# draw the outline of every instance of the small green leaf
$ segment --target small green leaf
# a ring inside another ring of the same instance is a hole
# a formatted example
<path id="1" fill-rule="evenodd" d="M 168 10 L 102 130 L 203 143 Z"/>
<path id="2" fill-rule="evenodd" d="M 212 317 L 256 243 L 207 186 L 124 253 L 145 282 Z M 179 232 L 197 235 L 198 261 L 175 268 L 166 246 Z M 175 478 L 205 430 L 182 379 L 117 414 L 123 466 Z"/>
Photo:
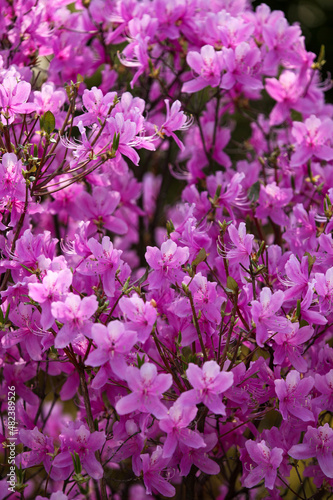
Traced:
<path id="1" fill-rule="evenodd" d="M 228 276 L 227 281 L 227 285 L 228 289 L 230 289 L 234 294 L 238 293 L 239 289 L 237 282 L 230 276 Z"/>
<path id="2" fill-rule="evenodd" d="M 169 237 L 171 233 L 175 231 L 175 228 L 172 221 L 170 220 L 168 220 L 166 224 L 166 227 L 167 231 Z"/>
<path id="3" fill-rule="evenodd" d="M 291 111 L 291 117 L 293 121 L 303 121 L 303 117 L 301 113 L 293 109 Z"/>
<path id="4" fill-rule="evenodd" d="M 145 363 L 145 355 L 141 356 L 143 357 L 141 359 L 138 353 L 137 356 L 137 365 L 140 370 L 141 366 Z"/>
<path id="5" fill-rule="evenodd" d="M 204 248 L 201 248 L 196 257 L 192 263 L 192 266 L 198 266 L 201 262 L 205 261 L 205 260 L 207 256 L 206 252 Z"/>
<path id="6" fill-rule="evenodd" d="M 308 257 L 308 273 L 310 274 L 312 270 L 314 264 L 316 260 L 316 258 L 315 256 L 311 256 L 309 252 L 305 252 L 305 254 L 304 255 Z"/>
<path id="7" fill-rule="evenodd" d="M 40 121 L 41 129 L 45 131 L 47 134 L 51 134 L 55 128 L 55 118 L 52 112 L 48 110 L 45 114 L 40 117 Z"/>
<path id="8" fill-rule="evenodd" d="M 260 182 L 258 181 L 252 185 L 248 191 L 248 197 L 251 202 L 255 202 L 258 200 L 260 191 Z"/>
<path id="9" fill-rule="evenodd" d="M 257 258 L 259 258 L 263 252 L 265 247 L 265 243 L 263 240 L 260 245 L 259 249 L 257 253 Z"/>
<path id="10" fill-rule="evenodd" d="M 80 458 L 77 452 L 74 451 L 73 453 L 71 452 L 70 452 L 72 459 L 75 473 L 78 474 L 80 474 L 82 470 L 82 466 L 81 463 Z"/>
<path id="11" fill-rule="evenodd" d="M 10 305 L 9 303 L 5 314 L 4 323 L 5 323 L 7 322 L 10 310 Z"/>

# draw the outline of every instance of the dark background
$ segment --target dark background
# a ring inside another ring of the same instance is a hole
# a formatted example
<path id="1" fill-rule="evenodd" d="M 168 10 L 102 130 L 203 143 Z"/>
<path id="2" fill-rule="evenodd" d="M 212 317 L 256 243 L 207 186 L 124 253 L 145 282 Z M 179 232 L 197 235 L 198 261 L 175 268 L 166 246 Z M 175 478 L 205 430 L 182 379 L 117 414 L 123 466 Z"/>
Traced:
<path id="1" fill-rule="evenodd" d="M 333 76 L 333 0 L 273 0 L 259 1 L 255 0 L 253 4 L 254 9 L 262 3 L 266 3 L 272 10 L 282 10 L 290 24 L 295 22 L 299 23 L 306 41 L 306 46 L 309 51 L 313 52 L 318 56 L 321 45 L 325 45 L 325 57 L 326 63 L 323 69 L 322 78 L 326 79 L 329 73 Z M 326 97 L 329 102 L 333 102 L 333 88 L 326 93 Z"/>

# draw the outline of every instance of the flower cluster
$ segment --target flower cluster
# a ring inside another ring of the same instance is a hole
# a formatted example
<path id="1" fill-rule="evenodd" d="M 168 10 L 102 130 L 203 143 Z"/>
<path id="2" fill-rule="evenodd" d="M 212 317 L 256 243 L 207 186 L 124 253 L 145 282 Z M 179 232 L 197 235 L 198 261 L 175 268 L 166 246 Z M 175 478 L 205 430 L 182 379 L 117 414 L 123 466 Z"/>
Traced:
<path id="1" fill-rule="evenodd" d="M 14 0 L 4 3 L 0 27 L 0 324 L 0 374 L 1 394 L 14 385 L 17 423 L 15 487 L 0 479 L 0 498 L 68 500 L 72 499 L 205 498 L 208 491 L 213 498 L 323 498 L 333 491 L 333 345 L 333 110 L 323 97 L 330 84 L 322 79 L 323 57 L 307 52 L 299 25 L 290 25 L 282 13 L 263 4 L 253 10 L 247 0 L 205 2 L 201 0 L 55 0 Z M 8 477 L 11 405 L 1 396 L 0 477 Z"/>

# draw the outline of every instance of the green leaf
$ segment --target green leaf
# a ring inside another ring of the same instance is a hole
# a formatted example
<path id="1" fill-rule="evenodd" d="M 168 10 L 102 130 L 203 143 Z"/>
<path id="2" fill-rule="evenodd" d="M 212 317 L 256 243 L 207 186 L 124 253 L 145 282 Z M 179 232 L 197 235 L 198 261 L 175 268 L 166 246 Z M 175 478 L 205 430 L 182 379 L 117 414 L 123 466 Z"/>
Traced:
<path id="1" fill-rule="evenodd" d="M 138 353 L 137 356 L 137 365 L 140 370 L 141 366 L 145 363 L 145 355 L 141 356 L 143 357 L 141 359 Z"/>
<path id="2" fill-rule="evenodd" d="M 40 123 L 41 129 L 45 131 L 47 134 L 51 134 L 55 128 L 55 118 L 52 112 L 48 110 L 45 114 L 40 117 Z"/>
<path id="3" fill-rule="evenodd" d="M 260 182 L 258 181 L 252 185 L 248 191 L 248 197 L 250 201 L 254 203 L 255 202 L 258 200 L 260 191 Z"/>
<path id="4" fill-rule="evenodd" d="M 234 294 L 238 293 L 239 289 L 237 282 L 230 276 L 228 276 L 227 281 L 227 285 L 228 289 L 230 289 Z"/>
<path id="5" fill-rule="evenodd" d="M 80 457 L 77 452 L 74 451 L 73 454 L 71 451 L 70 453 L 72 457 L 73 464 L 75 473 L 78 474 L 80 474 L 82 471 L 82 465 L 80 459 Z"/>
<path id="6" fill-rule="evenodd" d="M 303 121 L 303 117 L 301 113 L 293 109 L 291 111 L 291 117 L 293 121 Z"/>
<path id="7" fill-rule="evenodd" d="M 316 260 L 316 258 L 315 256 L 311 256 L 309 252 L 305 252 L 304 255 L 308 257 L 308 273 L 310 274 L 312 270 L 314 264 Z"/>
<path id="8" fill-rule="evenodd" d="M 201 262 L 205 261 L 205 260 L 207 256 L 206 252 L 204 248 L 201 248 L 196 257 L 192 263 L 192 266 L 198 266 Z"/>

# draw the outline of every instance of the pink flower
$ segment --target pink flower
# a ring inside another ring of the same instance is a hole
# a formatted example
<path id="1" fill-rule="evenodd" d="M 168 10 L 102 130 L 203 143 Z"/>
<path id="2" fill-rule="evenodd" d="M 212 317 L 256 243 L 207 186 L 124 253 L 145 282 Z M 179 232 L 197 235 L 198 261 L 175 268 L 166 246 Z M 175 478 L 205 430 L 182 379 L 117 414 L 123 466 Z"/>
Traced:
<path id="1" fill-rule="evenodd" d="M 80 333 L 90 337 L 92 324 L 89 320 L 98 308 L 98 303 L 95 295 L 85 297 L 81 300 L 80 296 L 70 293 L 69 293 L 64 302 L 60 301 L 51 303 L 51 312 L 54 318 L 64 323 L 64 325 L 58 333 L 55 339 L 55 348 L 63 348 L 73 342 Z"/>
<path id="2" fill-rule="evenodd" d="M 327 118 L 322 121 L 322 120 L 314 115 L 311 115 L 304 123 L 300 122 L 293 122 L 292 134 L 296 141 L 295 150 L 291 158 L 291 166 L 296 167 L 304 164 L 313 157 L 323 160 L 329 161 L 333 159 L 333 149 L 331 146 L 331 139 L 333 132 L 333 121 Z"/>
<path id="3" fill-rule="evenodd" d="M 54 451 L 53 440 L 38 431 L 38 429 L 36 425 L 33 430 L 25 429 L 22 428 L 19 433 L 19 438 L 22 444 L 31 449 L 31 451 L 27 451 L 20 454 L 16 457 L 17 463 L 21 463 L 23 468 L 33 467 L 43 462 L 46 471 L 49 472 L 51 468 L 51 455 Z"/>
<path id="4" fill-rule="evenodd" d="M 104 432 L 96 432 L 90 433 L 86 426 L 79 421 L 71 422 L 59 437 L 61 442 L 60 452 L 53 460 L 52 465 L 57 468 L 68 468 L 72 469 L 73 463 L 71 453 L 76 452 L 79 456 L 82 464 L 89 476 L 95 479 L 100 479 L 103 475 L 103 469 L 101 465 L 97 460 L 95 456 L 95 452 L 101 449 L 105 441 L 106 437 Z"/>
<path id="5" fill-rule="evenodd" d="M 250 457 L 257 465 L 256 467 L 252 468 L 246 477 L 243 483 L 246 488 L 251 488 L 255 486 L 263 479 L 265 479 L 265 485 L 268 489 L 273 490 L 277 475 L 277 471 L 283 459 L 283 449 L 275 447 L 272 449 L 268 448 L 264 440 L 258 443 L 248 439 L 245 444 L 247 450 Z"/>
<path id="6" fill-rule="evenodd" d="M 223 48 L 223 59 L 226 72 L 222 77 L 221 88 L 229 90 L 234 87 L 237 82 L 244 86 L 244 90 L 248 89 L 253 90 L 259 90 L 263 88 L 263 85 L 260 79 L 252 75 L 255 74 L 254 68 L 261 59 L 260 50 L 256 47 L 251 47 L 249 43 L 243 41 L 234 48 Z"/>
<path id="7" fill-rule="evenodd" d="M 284 293 L 280 290 L 272 294 L 271 290 L 267 287 L 264 287 L 260 294 L 260 302 L 256 300 L 251 302 L 252 310 L 252 316 L 253 320 L 256 324 L 256 339 L 259 346 L 263 347 L 264 343 L 269 337 L 270 333 L 282 332 L 286 333 L 291 330 L 291 326 L 286 318 L 280 316 L 276 316 L 284 301 Z"/>
<path id="8" fill-rule="evenodd" d="M 167 466 L 170 460 L 169 458 L 163 458 L 163 449 L 158 445 L 152 455 L 146 454 L 141 455 L 143 478 L 144 483 L 146 487 L 147 494 L 152 495 L 153 491 L 156 491 L 167 497 L 174 497 L 176 491 L 174 487 L 165 479 L 161 475 L 162 470 Z"/>
<path id="9" fill-rule="evenodd" d="M 193 421 L 197 413 L 197 406 L 189 407 L 183 407 L 181 400 L 178 400 L 169 410 L 167 415 L 160 420 L 159 425 L 162 430 L 167 433 L 167 437 L 164 443 L 163 450 L 163 456 L 167 458 L 173 455 L 177 447 L 177 443 L 182 443 L 191 448 L 201 448 L 206 446 L 205 442 L 197 432 L 188 429 L 189 424 Z"/>
<path id="10" fill-rule="evenodd" d="M 188 476 L 191 469 L 192 463 L 200 470 L 206 474 L 212 475 L 216 475 L 220 472 L 220 468 L 218 464 L 208 456 L 209 453 L 215 446 L 217 442 L 217 436 L 213 433 L 209 434 L 205 434 L 202 436 L 205 443 L 205 447 L 197 448 L 191 448 L 188 443 L 179 442 L 180 449 L 182 453 L 182 457 L 180 463 L 180 472 L 182 476 Z"/>
<path id="11" fill-rule="evenodd" d="M 202 402 L 206 405 L 211 412 L 221 415 L 225 415 L 225 406 L 222 402 L 222 398 L 218 396 L 232 386 L 234 378 L 233 372 L 221 372 L 218 364 L 214 361 L 206 361 L 201 369 L 196 364 L 190 363 L 186 373 L 187 377 L 193 388 L 181 394 L 179 401 L 182 404 L 188 406 L 193 406 Z"/>
<path id="12" fill-rule="evenodd" d="M 302 99 L 305 90 L 300 78 L 294 71 L 287 70 L 282 72 L 278 80 L 275 78 L 266 78 L 265 85 L 266 90 L 271 97 L 277 101 L 277 103 L 274 107 L 270 115 L 270 125 L 278 125 L 288 118 L 291 110 L 291 108 L 304 113 L 304 109 L 310 108 L 311 102 L 307 99 Z"/>
<path id="13" fill-rule="evenodd" d="M 17 159 L 16 155 L 13 153 L 5 153 L 2 157 L 2 161 L 0 165 L 0 196 L 6 199 L 10 198 L 14 198 L 21 201 L 25 202 L 26 190 L 26 183 L 22 173 L 23 168 L 22 161 Z"/>
<path id="14" fill-rule="evenodd" d="M 256 210 L 256 214 L 257 218 L 261 218 L 269 217 L 277 224 L 281 226 L 286 226 L 289 220 L 283 209 L 291 200 L 293 196 L 293 192 L 291 188 L 281 188 L 274 182 L 269 184 L 260 186 L 260 192 L 258 201 L 259 205 Z"/>
<path id="15" fill-rule="evenodd" d="M 318 405 L 322 411 L 328 411 L 333 412 L 333 368 L 329 372 L 324 375 L 321 375 L 317 373 L 315 375 L 315 388 L 319 391 L 321 395 L 316 398 L 312 400 L 313 405 Z"/>
<path id="16" fill-rule="evenodd" d="M 227 257 L 231 265 L 232 264 L 237 264 L 241 263 L 244 267 L 248 268 L 249 264 L 249 258 L 251 254 L 252 250 L 252 244 L 254 236 L 246 233 L 246 226 L 244 222 L 240 222 L 238 231 L 233 223 L 228 228 L 228 233 L 231 240 L 234 245 L 234 249 L 227 251 Z"/>
<path id="17" fill-rule="evenodd" d="M 175 101 L 172 105 L 170 111 L 170 106 L 168 98 L 165 101 L 167 112 L 166 120 L 161 126 L 157 134 L 161 136 L 173 137 L 176 143 L 181 150 L 184 151 L 185 147 L 184 145 L 173 131 L 182 130 L 186 130 L 192 124 L 193 120 L 187 118 L 183 111 L 180 111 L 181 105 L 180 101 Z"/>
<path id="18" fill-rule="evenodd" d="M 200 54 L 198 52 L 190 51 L 187 56 L 187 63 L 194 71 L 198 76 L 193 79 L 183 84 L 182 91 L 183 92 L 191 93 L 196 92 L 208 86 L 215 87 L 220 84 L 223 65 L 222 52 L 216 52 L 211 45 L 206 45 L 201 47 Z"/>
<path id="19" fill-rule="evenodd" d="M 189 251 L 188 247 L 178 247 L 176 243 L 170 239 L 161 244 L 161 250 L 155 247 L 148 246 L 145 256 L 147 262 L 154 270 L 149 277 L 149 283 L 154 288 L 160 287 L 163 282 L 167 279 L 174 283 L 178 279 L 180 282 L 183 274 L 179 268 L 189 259 Z"/>
<path id="20" fill-rule="evenodd" d="M 117 234 L 125 234 L 128 230 L 128 226 L 122 219 L 115 215 L 112 215 L 118 207 L 120 200 L 120 194 L 116 191 L 111 190 L 110 187 L 98 186 L 94 186 L 92 194 L 84 191 L 78 198 L 76 202 L 75 213 L 75 217 L 79 220 L 85 218 L 91 222 L 89 227 L 90 233 L 92 228 L 99 228 L 103 227 Z"/>
<path id="21" fill-rule="evenodd" d="M 308 404 L 307 396 L 314 386 L 314 380 L 311 376 L 300 379 L 300 374 L 296 370 L 292 370 L 287 375 L 286 380 L 280 379 L 275 381 L 275 391 L 279 399 L 279 410 L 283 417 L 283 419 L 287 419 L 289 413 L 295 417 L 305 421 L 314 421 L 314 414 L 307 408 Z"/>
<path id="22" fill-rule="evenodd" d="M 169 374 L 157 374 L 157 369 L 155 365 L 151 363 L 144 363 L 140 369 L 131 366 L 127 368 L 126 375 L 126 379 L 128 386 L 132 393 L 120 399 L 116 405 L 116 410 L 119 415 L 127 414 L 137 410 L 144 413 L 150 413 L 159 418 L 163 417 L 167 411 L 166 407 L 162 404 L 160 400 L 164 392 L 168 390 L 172 384 L 172 376 Z"/>
<path id="23" fill-rule="evenodd" d="M 75 269 L 80 274 L 90 276 L 101 276 L 105 293 L 110 297 L 113 297 L 115 292 L 115 276 L 121 262 L 120 256 L 123 251 L 114 249 L 112 242 L 108 236 L 104 236 L 102 239 L 102 243 L 100 243 L 94 238 L 90 238 L 88 242 L 88 246 L 93 254 L 86 259 Z"/>
<path id="24" fill-rule="evenodd" d="M 151 150 L 155 150 L 155 146 L 151 143 L 149 139 L 142 136 L 137 136 L 138 131 L 136 122 L 129 119 L 125 119 L 123 113 L 116 113 L 115 115 L 107 119 L 108 127 L 108 131 L 112 139 L 115 135 L 119 135 L 119 144 L 117 150 L 115 160 L 119 159 L 120 155 L 123 155 L 130 159 L 135 165 L 138 165 L 140 158 L 134 148 L 143 148 Z"/>
<path id="25" fill-rule="evenodd" d="M 327 422 L 325 425 L 318 428 L 308 426 L 306 434 L 305 434 L 303 443 L 291 447 L 288 453 L 292 457 L 299 460 L 303 460 L 314 457 L 318 460 L 318 464 L 325 475 L 329 478 L 333 478 L 333 431 Z"/>
<path id="26" fill-rule="evenodd" d="M 300 263 L 295 254 L 292 254 L 285 265 L 285 269 L 288 280 L 283 281 L 284 284 L 289 287 L 289 290 L 285 291 L 285 299 L 286 301 L 298 299 L 308 289 L 309 275 L 308 267 L 309 269 L 308 257 L 303 256 Z"/>
<path id="27" fill-rule="evenodd" d="M 40 313 L 33 307 L 22 302 L 20 302 L 17 307 L 12 309 L 9 314 L 9 318 L 13 324 L 19 328 L 8 331 L 1 339 L 1 344 L 4 349 L 8 349 L 11 347 L 20 343 L 24 345 L 31 359 L 38 361 L 41 360 L 42 349 L 41 342 Z"/>
<path id="28" fill-rule="evenodd" d="M 84 108 L 88 111 L 84 113 L 84 114 L 74 118 L 73 124 L 76 125 L 81 121 L 84 126 L 90 125 L 94 123 L 98 123 L 99 120 L 104 121 L 108 114 L 108 112 L 112 105 L 116 103 L 117 97 L 116 92 L 109 92 L 104 97 L 101 90 L 94 86 L 89 90 L 85 88 L 82 98 Z"/>
<path id="29" fill-rule="evenodd" d="M 332 311 L 333 295 L 333 267 L 332 267 L 326 271 L 325 275 L 321 273 L 315 273 L 315 288 L 318 295 L 319 296 L 320 312 L 324 314 L 330 313 Z"/>
<path id="30" fill-rule="evenodd" d="M 42 305 L 41 322 L 42 327 L 46 330 L 54 324 L 55 319 L 51 313 L 51 303 L 62 299 L 64 295 L 68 292 L 68 289 L 72 282 L 73 275 L 69 269 L 64 269 L 59 272 L 47 271 L 47 273 L 44 277 L 41 283 L 28 283 L 29 291 L 29 295 L 33 300 Z"/>
<path id="31" fill-rule="evenodd" d="M 2 108 L 1 115 L 1 122 L 5 125 L 13 123 L 16 114 L 28 114 L 33 112 L 36 108 L 35 104 L 31 103 L 27 103 L 31 90 L 31 86 L 30 83 L 23 81 L 19 81 L 14 77 L 10 76 L 5 78 L 2 84 L 0 84 L 0 108 Z"/>
<path id="32" fill-rule="evenodd" d="M 302 358 L 302 353 L 303 349 L 300 346 L 311 338 L 314 330 L 311 326 L 306 326 L 299 328 L 299 323 L 291 323 L 292 330 L 287 332 L 279 332 L 273 337 L 276 344 L 274 351 L 274 364 L 281 365 L 287 357 L 293 367 L 301 373 L 305 373 L 308 369 L 308 365 L 304 358 Z"/>
<path id="33" fill-rule="evenodd" d="M 109 362 L 112 369 L 115 374 L 122 379 L 126 376 L 127 365 L 124 357 L 131 351 L 137 339 L 136 333 L 125 329 L 124 325 L 119 321 L 115 320 L 106 326 L 99 324 L 93 324 L 91 331 L 91 336 L 97 345 L 97 349 L 90 353 L 85 363 L 87 366 L 101 366 L 106 363 Z"/>
<path id="34" fill-rule="evenodd" d="M 124 314 L 126 318 L 130 321 L 130 328 L 137 332 L 139 342 L 145 342 L 149 337 L 157 317 L 157 310 L 149 302 L 145 302 L 135 293 L 132 297 L 122 297 L 119 302 L 120 309 Z"/>
<path id="35" fill-rule="evenodd" d="M 45 82 L 41 87 L 41 91 L 34 91 L 34 103 L 36 106 L 36 110 L 39 115 L 43 114 L 47 111 L 51 111 L 55 116 L 66 101 L 66 94 L 63 88 L 58 88 L 57 91 L 53 82 Z"/>

